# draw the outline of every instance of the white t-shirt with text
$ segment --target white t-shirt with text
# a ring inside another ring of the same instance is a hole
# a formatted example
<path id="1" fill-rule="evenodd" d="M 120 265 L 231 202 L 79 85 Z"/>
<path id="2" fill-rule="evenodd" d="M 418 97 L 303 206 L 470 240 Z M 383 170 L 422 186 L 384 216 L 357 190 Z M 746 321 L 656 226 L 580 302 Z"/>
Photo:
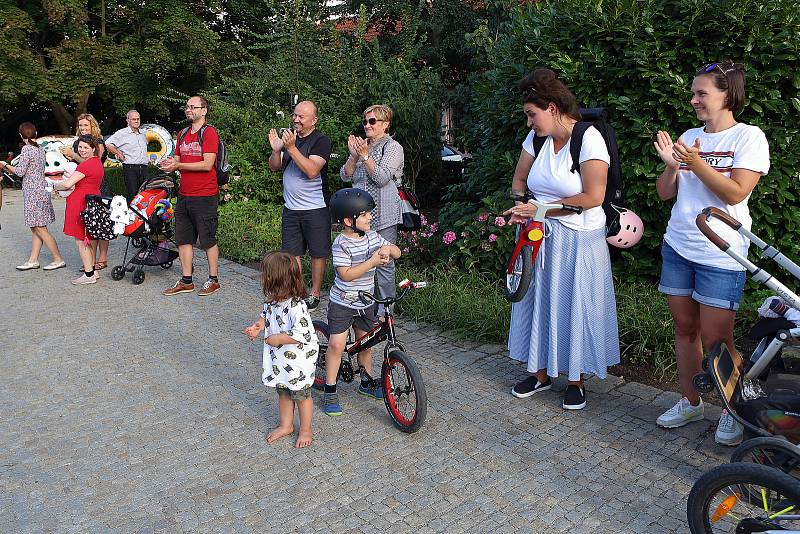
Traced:
<path id="1" fill-rule="evenodd" d="M 685 166 L 680 167 L 677 180 L 677 198 L 671 213 L 664 239 L 676 252 L 689 261 L 728 270 L 743 271 L 744 267 L 710 242 L 696 226 L 696 217 L 706 207 L 717 207 L 739 221 L 745 229 L 750 230 L 752 222 L 748 206 L 750 194 L 739 204 L 729 205 L 718 197 L 692 172 Z M 693 146 L 696 139 L 700 140 L 700 157 L 725 177 L 730 178 L 733 169 L 747 169 L 764 175 L 768 172 L 770 164 L 768 143 L 762 130 L 755 126 L 739 123 L 721 132 L 706 133 L 702 127 L 688 130 L 680 137 L 687 146 Z M 717 234 L 730 244 L 732 250 L 746 258 L 750 240 L 717 219 L 712 219 L 708 224 Z"/>

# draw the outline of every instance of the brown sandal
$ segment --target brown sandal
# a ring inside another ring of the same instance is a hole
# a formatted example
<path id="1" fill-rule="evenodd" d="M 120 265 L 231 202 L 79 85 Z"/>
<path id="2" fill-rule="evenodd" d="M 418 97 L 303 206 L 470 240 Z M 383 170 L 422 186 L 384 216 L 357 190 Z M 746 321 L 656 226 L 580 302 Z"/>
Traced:
<path id="1" fill-rule="evenodd" d="M 94 270 L 97 271 L 105 269 L 107 266 L 107 262 L 105 261 L 98 261 L 94 266 Z"/>

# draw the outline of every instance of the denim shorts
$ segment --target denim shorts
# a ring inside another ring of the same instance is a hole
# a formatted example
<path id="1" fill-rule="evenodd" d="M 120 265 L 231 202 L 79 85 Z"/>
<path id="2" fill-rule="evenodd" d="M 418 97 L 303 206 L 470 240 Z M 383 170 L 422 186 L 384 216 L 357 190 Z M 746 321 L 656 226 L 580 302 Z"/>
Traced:
<path id="1" fill-rule="evenodd" d="M 746 271 L 736 271 L 707 266 L 687 260 L 674 251 L 667 243 L 662 242 L 662 268 L 658 290 L 666 295 L 679 296 L 689 296 L 698 303 L 717 308 L 737 311 L 746 279 Z"/>

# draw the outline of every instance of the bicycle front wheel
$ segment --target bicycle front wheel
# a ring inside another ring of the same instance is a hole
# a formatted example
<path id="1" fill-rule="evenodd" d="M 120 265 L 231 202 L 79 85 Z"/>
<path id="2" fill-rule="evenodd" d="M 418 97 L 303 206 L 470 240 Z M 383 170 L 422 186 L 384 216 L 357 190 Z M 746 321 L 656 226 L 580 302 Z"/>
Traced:
<path id="1" fill-rule="evenodd" d="M 326 383 L 326 375 L 325 358 L 328 346 L 329 334 L 329 329 L 328 324 L 322 321 L 314 320 L 313 325 L 318 338 L 319 348 L 316 364 L 313 388 L 319 390 L 323 390 Z"/>
<path id="2" fill-rule="evenodd" d="M 532 252 L 530 246 L 523 246 L 516 259 L 511 272 L 505 272 L 505 278 L 504 293 L 506 298 L 511 302 L 519 302 L 526 294 L 530 284 L 532 276 Z"/>
<path id="3" fill-rule="evenodd" d="M 731 457 L 731 462 L 751 462 L 776 468 L 800 480 L 800 448 L 786 440 L 775 437 L 757 437 L 745 441 L 736 448 Z"/>
<path id="4" fill-rule="evenodd" d="M 692 534 L 730 533 L 742 531 L 757 532 L 773 529 L 800 530 L 800 481 L 774 468 L 750 463 L 730 463 L 715 467 L 700 477 L 692 488 L 687 501 L 687 519 Z M 737 530 L 746 526 L 749 530 Z"/>
<path id="5" fill-rule="evenodd" d="M 391 351 L 385 359 L 381 372 L 381 377 L 384 389 L 384 401 L 394 425 L 403 432 L 410 433 L 416 432 L 424 423 L 427 413 L 427 395 L 421 375 L 414 361 L 401 350 L 396 349 Z"/>

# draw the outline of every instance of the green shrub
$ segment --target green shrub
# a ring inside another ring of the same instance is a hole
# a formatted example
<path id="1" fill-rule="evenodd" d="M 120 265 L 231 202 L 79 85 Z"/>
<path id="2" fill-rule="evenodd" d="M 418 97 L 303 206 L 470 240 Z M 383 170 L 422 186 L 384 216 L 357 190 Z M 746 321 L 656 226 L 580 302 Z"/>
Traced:
<path id="1" fill-rule="evenodd" d="M 112 195 L 125 195 L 126 191 L 123 175 L 122 166 L 118 166 L 114 167 L 104 167 L 104 179 L 108 182 Z M 157 176 L 160 171 L 155 167 L 150 164 L 147 168 L 147 177 L 150 178 Z"/>
<path id="2" fill-rule="evenodd" d="M 229 259 L 242 262 L 258 260 L 268 251 L 280 249 L 281 227 L 281 206 L 260 203 L 253 201 L 241 202 L 229 202 L 219 207 L 219 221 L 217 235 L 221 255 Z"/>
<path id="3" fill-rule="evenodd" d="M 521 143 L 527 133 L 516 84 L 525 73 L 536 67 L 552 67 L 585 106 L 606 106 L 617 131 L 628 206 L 641 216 L 646 226 L 642 244 L 622 254 L 626 261 L 625 278 L 655 279 L 659 262 L 659 247 L 672 204 L 658 200 L 653 184 L 663 167 L 651 144 L 658 128 L 668 130 L 675 136 L 698 124 L 689 102 L 689 88 L 697 66 L 727 57 L 746 64 L 749 101 L 737 120 L 762 127 L 770 144 L 772 165 L 768 175 L 757 185 L 750 203 L 755 232 L 791 256 L 800 258 L 800 242 L 794 239 L 800 229 L 798 170 L 800 166 L 800 124 L 794 119 L 800 109 L 800 13 L 794 0 L 666 0 L 659 2 L 632 0 L 553 0 L 514 6 L 497 34 L 485 26 L 470 36 L 485 69 L 471 78 L 472 97 L 466 108 L 467 147 L 476 155 L 463 183 L 450 190 L 451 205 L 442 211 L 444 224 L 474 212 L 475 199 L 489 197 L 500 200 L 509 187 Z"/>

